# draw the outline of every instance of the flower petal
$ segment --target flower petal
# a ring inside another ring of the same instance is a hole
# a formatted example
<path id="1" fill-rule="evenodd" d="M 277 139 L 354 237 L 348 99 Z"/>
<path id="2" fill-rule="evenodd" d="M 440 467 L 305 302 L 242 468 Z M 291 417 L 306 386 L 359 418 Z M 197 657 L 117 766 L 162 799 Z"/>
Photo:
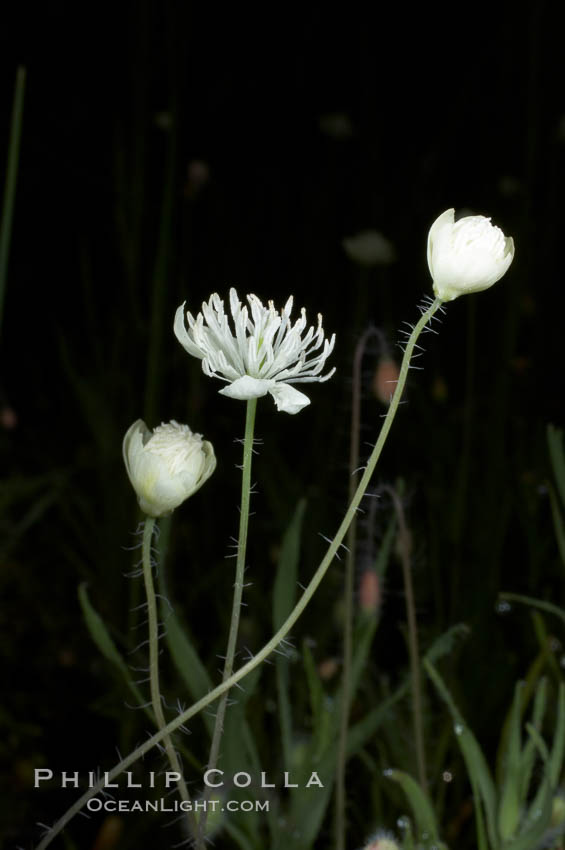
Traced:
<path id="1" fill-rule="evenodd" d="M 432 279 L 435 279 L 433 263 L 433 256 L 437 251 L 438 245 L 443 252 L 446 247 L 445 242 L 448 240 L 454 225 L 455 208 L 450 208 L 440 215 L 435 221 L 431 227 L 428 235 L 427 252 L 427 257 L 428 265 Z"/>
<path id="2" fill-rule="evenodd" d="M 256 379 L 248 375 L 245 375 L 237 379 L 218 392 L 224 395 L 233 398 L 243 400 L 247 400 L 264 396 L 270 391 L 275 383 L 273 380 Z"/>
<path id="3" fill-rule="evenodd" d="M 204 354 L 198 346 L 191 339 L 186 329 L 185 322 L 185 301 L 183 304 L 179 306 L 175 314 L 174 325 L 174 331 L 177 338 L 181 344 L 189 354 L 202 360 L 204 358 Z"/>
<path id="4" fill-rule="evenodd" d="M 288 384 L 277 382 L 269 391 L 275 402 L 278 411 L 282 411 L 291 414 L 296 414 L 306 406 L 310 404 L 310 400 L 307 396 Z"/>

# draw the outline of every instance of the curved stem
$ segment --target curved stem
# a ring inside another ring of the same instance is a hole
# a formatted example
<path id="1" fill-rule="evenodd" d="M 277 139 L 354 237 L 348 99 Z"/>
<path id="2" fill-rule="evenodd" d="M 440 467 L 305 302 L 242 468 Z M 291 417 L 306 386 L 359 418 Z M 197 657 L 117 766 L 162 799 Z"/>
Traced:
<path id="1" fill-rule="evenodd" d="M 236 650 L 243 591 L 247 540 L 249 515 L 254 429 L 257 399 L 253 398 L 247 401 L 242 473 L 240 517 L 235 581 L 228 641 L 222 677 L 223 684 L 232 675 Z M 216 714 L 212 740 L 207 769 L 215 769 L 218 762 L 229 690 L 226 690 L 219 703 Z M 207 819 L 207 806 L 204 805 L 199 820 L 196 846 L 197 850 L 205 850 L 205 831 Z M 207 788 L 204 797 L 205 802 L 209 799 L 212 789 Z"/>
<path id="2" fill-rule="evenodd" d="M 167 726 L 163 710 L 159 681 L 159 627 L 156 598 L 152 574 L 151 545 L 156 519 L 147 515 L 144 525 L 142 554 L 144 583 L 146 592 L 149 636 L 149 664 L 151 700 L 157 724 L 159 730 L 165 730 Z M 178 776 L 177 785 L 181 798 L 185 803 L 190 803 L 190 796 L 184 779 L 182 765 L 169 733 L 164 732 L 163 741 L 166 754 L 172 769 Z M 188 806 L 187 817 L 191 833 L 194 834 L 196 826 L 196 819 Z"/>
<path id="3" fill-rule="evenodd" d="M 169 735 L 221 696 L 233 686 L 251 672 L 273 652 L 294 626 L 311 600 L 333 560 L 346 535 L 348 529 L 368 486 L 385 443 L 400 402 L 407 376 L 411 357 L 419 335 L 443 303 L 439 299 L 435 299 L 414 327 L 407 343 L 395 392 L 377 440 L 354 496 L 333 540 L 328 547 L 325 555 L 292 612 L 274 635 L 256 655 L 223 682 L 167 724 L 165 728 L 156 733 L 128 755 L 91 788 L 84 793 L 54 825 L 37 846 L 36 850 L 44 850 L 69 822 L 93 797 L 104 789 L 105 782 L 111 782 L 125 770 Z"/>

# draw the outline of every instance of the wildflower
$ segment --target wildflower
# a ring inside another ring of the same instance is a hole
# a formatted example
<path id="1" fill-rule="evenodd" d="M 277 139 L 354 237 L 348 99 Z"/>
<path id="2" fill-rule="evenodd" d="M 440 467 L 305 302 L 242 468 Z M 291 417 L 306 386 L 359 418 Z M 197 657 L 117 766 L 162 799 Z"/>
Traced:
<path id="1" fill-rule="evenodd" d="M 317 328 L 311 327 L 302 335 L 307 325 L 304 307 L 299 318 L 292 324 L 290 318 L 293 301 L 292 295 L 280 312 L 269 302 L 266 308 L 255 295 L 248 295 L 249 308 L 240 302 L 236 291 L 233 287 L 230 291 L 230 307 L 233 331 L 222 300 L 215 292 L 195 318 L 187 311 L 185 320 L 184 303 L 176 312 L 174 325 L 175 335 L 188 353 L 202 360 L 202 368 L 205 374 L 226 381 L 227 385 L 219 393 L 233 398 L 245 400 L 271 394 L 278 410 L 294 414 L 310 403 L 309 398 L 289 384 L 303 382 L 326 381 L 333 375 L 335 368 L 325 375 L 321 375 L 326 359 L 334 348 L 335 334 L 328 340 L 324 338 L 321 315 L 319 313 Z"/>
<path id="2" fill-rule="evenodd" d="M 145 514 L 155 517 L 163 516 L 171 512 L 199 489 L 212 474 L 216 466 L 216 460 L 212 444 L 203 440 L 200 434 L 193 433 L 188 426 L 175 421 L 159 426 L 152 432 L 142 420 L 137 420 L 128 430 L 123 441 L 123 457 L 130 481 L 138 497 L 139 504 Z"/>
<path id="3" fill-rule="evenodd" d="M 509 267 L 514 256 L 514 245 L 512 237 L 505 237 L 502 231 L 491 223 L 490 219 L 483 216 L 467 216 L 454 223 L 454 209 L 449 209 L 438 217 L 429 231 L 427 257 L 435 295 L 443 301 L 451 301 L 460 295 L 483 290 L 490 287 L 503 276 Z"/>

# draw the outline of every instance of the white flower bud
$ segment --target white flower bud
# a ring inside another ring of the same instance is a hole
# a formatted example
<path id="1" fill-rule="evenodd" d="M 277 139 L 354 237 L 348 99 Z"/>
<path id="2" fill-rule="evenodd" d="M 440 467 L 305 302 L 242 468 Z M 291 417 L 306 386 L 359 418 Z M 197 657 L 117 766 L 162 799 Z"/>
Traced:
<path id="1" fill-rule="evenodd" d="M 509 267 L 514 257 L 514 245 L 512 237 L 505 237 L 501 229 L 491 224 L 490 219 L 483 216 L 467 216 L 454 223 L 454 209 L 449 209 L 437 218 L 429 231 L 427 255 L 429 269 L 433 279 L 434 294 L 443 301 L 451 301 L 460 295 L 483 290 L 490 287 L 503 276 Z"/>
<path id="2" fill-rule="evenodd" d="M 211 475 L 216 467 L 216 460 L 212 444 L 202 440 L 202 436 L 191 432 L 188 426 L 172 421 L 150 431 L 142 420 L 137 420 L 128 430 L 123 441 L 123 458 L 130 481 L 137 495 L 140 506 L 144 513 L 153 517 L 160 517 L 171 512 L 200 488 Z"/>

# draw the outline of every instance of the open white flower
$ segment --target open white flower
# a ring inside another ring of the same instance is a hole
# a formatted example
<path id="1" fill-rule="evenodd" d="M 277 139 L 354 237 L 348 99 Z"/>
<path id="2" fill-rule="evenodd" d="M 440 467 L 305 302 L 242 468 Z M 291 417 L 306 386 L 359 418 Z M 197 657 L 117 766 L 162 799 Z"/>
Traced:
<path id="1" fill-rule="evenodd" d="M 480 291 L 490 287 L 502 277 L 510 266 L 514 256 L 514 245 L 512 237 L 505 237 L 500 228 L 491 224 L 490 218 L 482 216 L 467 216 L 454 223 L 454 209 L 449 209 L 438 217 L 429 231 L 427 252 L 428 264 L 433 280 L 434 294 L 443 301 L 450 301 L 462 294 Z"/>
<path id="2" fill-rule="evenodd" d="M 310 403 L 309 398 L 289 384 L 302 382 L 326 381 L 333 375 L 335 368 L 325 375 L 321 375 L 326 359 L 334 348 L 335 334 L 328 340 L 324 338 L 321 315 L 319 313 L 317 328 L 310 327 L 302 337 L 307 325 L 304 307 L 299 318 L 292 324 L 290 318 L 293 301 L 292 295 L 279 313 L 271 301 L 266 308 L 254 294 L 247 296 L 249 308 L 240 302 L 236 291 L 233 287 L 230 291 L 230 308 L 233 330 L 219 295 L 213 294 L 208 303 L 204 302 L 200 313 L 195 318 L 187 311 L 185 320 L 185 304 L 181 305 L 176 312 L 174 325 L 175 335 L 188 353 L 202 360 L 202 370 L 209 376 L 217 377 L 229 384 L 219 392 L 230 397 L 245 400 L 271 394 L 278 410 L 294 414 Z"/>
<path id="3" fill-rule="evenodd" d="M 123 456 L 127 472 L 132 485 L 137 494 L 141 509 L 149 516 L 158 517 L 169 513 L 197 491 L 212 474 L 216 466 L 216 460 L 212 444 L 202 440 L 202 435 L 193 433 L 188 426 L 175 421 L 159 426 L 151 431 L 142 420 L 137 420 L 128 430 L 123 441 Z"/>

